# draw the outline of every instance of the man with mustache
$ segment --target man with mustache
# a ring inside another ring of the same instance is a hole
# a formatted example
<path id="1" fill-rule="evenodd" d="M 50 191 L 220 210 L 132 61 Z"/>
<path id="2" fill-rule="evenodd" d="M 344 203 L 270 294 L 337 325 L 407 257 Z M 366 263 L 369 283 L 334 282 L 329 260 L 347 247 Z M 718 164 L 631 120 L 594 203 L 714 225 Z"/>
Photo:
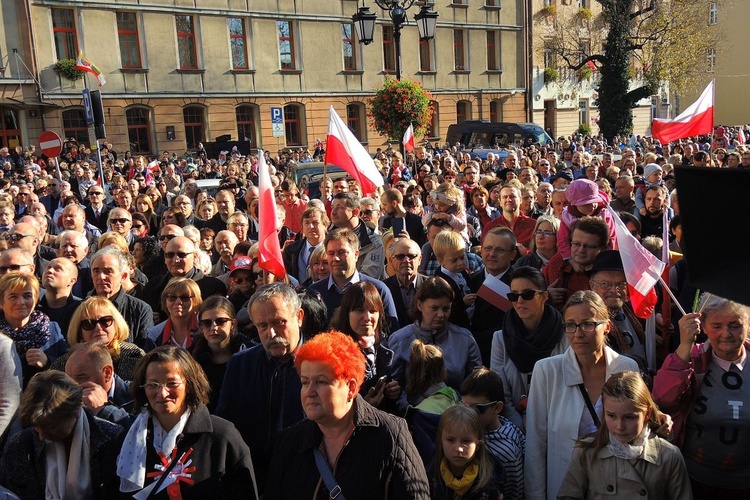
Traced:
<path id="1" fill-rule="evenodd" d="M 294 289 L 288 285 L 279 282 L 263 286 L 255 292 L 248 302 L 247 309 L 253 323 L 257 328 L 261 343 L 232 357 L 228 363 L 216 411 L 216 415 L 233 422 L 251 451 L 259 492 L 263 491 L 273 448 L 282 430 L 304 418 L 300 397 L 301 383 L 294 366 L 294 356 L 303 339 L 301 328 L 304 315 L 299 297 Z"/>

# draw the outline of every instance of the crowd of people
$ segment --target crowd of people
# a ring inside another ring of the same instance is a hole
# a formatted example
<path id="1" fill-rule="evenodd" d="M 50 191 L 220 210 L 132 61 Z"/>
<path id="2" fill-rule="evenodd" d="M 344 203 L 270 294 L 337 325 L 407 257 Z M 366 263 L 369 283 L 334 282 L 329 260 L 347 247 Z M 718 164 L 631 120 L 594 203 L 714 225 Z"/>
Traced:
<path id="1" fill-rule="evenodd" d="M 203 149 L 181 158 L 166 151 L 156 159 L 117 153 L 107 144 L 98 152 L 70 143 L 59 159 L 40 157 L 34 148 L 0 149 L 0 489 L 9 498 L 349 498 L 520 499 L 591 498 L 750 499 L 750 384 L 743 383 L 750 338 L 750 307 L 693 288 L 685 264 L 675 166 L 750 167 L 750 149 L 740 143 L 738 129 L 719 127 L 714 135 L 663 145 L 649 137 L 562 137 L 550 144 L 511 145 L 480 158 L 458 145 L 424 143 L 405 156 L 390 147 L 373 155 L 385 186 L 370 194 L 346 175 L 325 176 L 313 198 L 295 183 L 296 166 L 323 158 L 325 147 L 265 153 L 276 198 L 276 227 L 286 273 L 278 276 L 262 268 L 258 248 L 259 222 L 258 157 L 231 151 L 209 159 Z M 670 289 L 691 310 L 683 315 L 662 289 L 652 319 L 639 318 L 633 308 L 615 227 L 620 222 L 654 255 L 671 250 Z M 200 179 L 212 179 L 218 189 L 200 189 Z"/>

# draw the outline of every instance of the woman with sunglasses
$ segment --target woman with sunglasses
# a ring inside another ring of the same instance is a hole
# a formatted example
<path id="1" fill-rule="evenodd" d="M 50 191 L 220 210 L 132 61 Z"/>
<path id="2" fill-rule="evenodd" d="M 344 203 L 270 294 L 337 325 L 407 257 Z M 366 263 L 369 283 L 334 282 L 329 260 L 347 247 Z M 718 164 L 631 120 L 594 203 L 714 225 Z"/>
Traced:
<path id="1" fill-rule="evenodd" d="M 562 315 L 550 305 L 546 282 L 540 271 L 534 267 L 524 266 L 513 271 L 510 277 L 510 291 L 507 295 L 513 306 L 504 316 L 503 329 L 493 334 L 490 368 L 501 376 L 505 393 L 505 402 L 502 415 L 523 430 L 523 415 L 525 411 L 526 397 L 529 393 L 529 383 L 534 365 L 538 360 L 563 352 L 568 346 L 568 340 L 563 334 Z"/>
<path id="2" fill-rule="evenodd" d="M 144 350 L 148 352 L 161 345 L 172 345 L 186 349 L 190 349 L 196 339 L 200 335 L 197 312 L 202 302 L 201 292 L 196 282 L 191 279 L 179 277 L 171 279 L 165 287 L 161 295 L 161 309 L 168 312 L 168 318 L 148 330 Z"/>
<path id="3" fill-rule="evenodd" d="M 232 304 L 226 297 L 212 296 L 200 305 L 198 315 L 201 334 L 196 340 L 192 350 L 192 355 L 205 371 L 211 391 L 207 407 L 212 414 L 218 402 L 220 390 L 223 382 L 227 364 L 232 355 L 250 346 L 250 338 L 237 331 L 236 310 Z"/>
<path id="4" fill-rule="evenodd" d="M 68 343 L 71 347 L 80 343 L 101 342 L 105 344 L 112 358 L 115 374 L 126 381 L 132 380 L 134 367 L 145 352 L 134 344 L 125 341 L 129 334 L 129 328 L 125 320 L 111 301 L 104 296 L 91 296 L 82 302 L 75 311 L 71 320 L 67 335 Z M 52 365 L 52 368 L 63 371 L 69 354 L 59 357 Z"/>
<path id="5" fill-rule="evenodd" d="M 146 219 L 148 235 L 155 236 L 158 231 L 158 224 L 159 220 L 154 208 L 151 197 L 146 194 L 139 194 L 135 199 L 134 204 L 135 208 L 135 212 L 143 214 Z"/>

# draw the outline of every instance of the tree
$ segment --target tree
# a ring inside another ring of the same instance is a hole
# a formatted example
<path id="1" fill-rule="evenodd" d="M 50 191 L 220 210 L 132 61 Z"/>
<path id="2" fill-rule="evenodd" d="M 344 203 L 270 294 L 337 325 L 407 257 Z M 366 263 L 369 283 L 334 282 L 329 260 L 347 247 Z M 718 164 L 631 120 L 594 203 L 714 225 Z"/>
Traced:
<path id="1" fill-rule="evenodd" d="M 588 66 L 599 72 L 598 95 L 596 102 L 600 112 L 599 126 L 602 134 L 609 140 L 618 135 L 629 135 L 633 129 L 632 110 L 640 100 L 662 92 L 678 92 L 697 86 L 706 69 L 706 55 L 709 49 L 716 49 L 723 37 L 719 30 L 706 28 L 711 0 L 596 0 L 602 11 L 597 17 L 588 9 L 580 9 L 572 15 L 560 19 L 548 33 L 544 48 L 551 52 L 561 67 L 576 71 Z"/>
<path id="2" fill-rule="evenodd" d="M 432 95 L 422 87 L 420 83 L 405 79 L 399 80 L 389 77 L 375 91 L 375 96 L 369 100 L 369 113 L 375 130 L 392 142 L 400 142 L 409 124 L 413 124 L 415 137 L 424 136 L 432 120 L 433 109 L 431 105 Z"/>

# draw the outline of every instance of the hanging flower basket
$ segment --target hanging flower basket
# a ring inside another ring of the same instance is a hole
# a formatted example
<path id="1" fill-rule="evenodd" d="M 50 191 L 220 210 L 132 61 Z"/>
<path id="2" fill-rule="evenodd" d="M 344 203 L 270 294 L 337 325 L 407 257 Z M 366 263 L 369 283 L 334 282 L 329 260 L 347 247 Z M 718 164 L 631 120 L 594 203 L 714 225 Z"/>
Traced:
<path id="1" fill-rule="evenodd" d="M 56 62 L 53 69 L 66 78 L 72 81 L 77 81 L 83 78 L 84 72 L 77 69 L 76 66 L 76 59 L 61 59 Z"/>

